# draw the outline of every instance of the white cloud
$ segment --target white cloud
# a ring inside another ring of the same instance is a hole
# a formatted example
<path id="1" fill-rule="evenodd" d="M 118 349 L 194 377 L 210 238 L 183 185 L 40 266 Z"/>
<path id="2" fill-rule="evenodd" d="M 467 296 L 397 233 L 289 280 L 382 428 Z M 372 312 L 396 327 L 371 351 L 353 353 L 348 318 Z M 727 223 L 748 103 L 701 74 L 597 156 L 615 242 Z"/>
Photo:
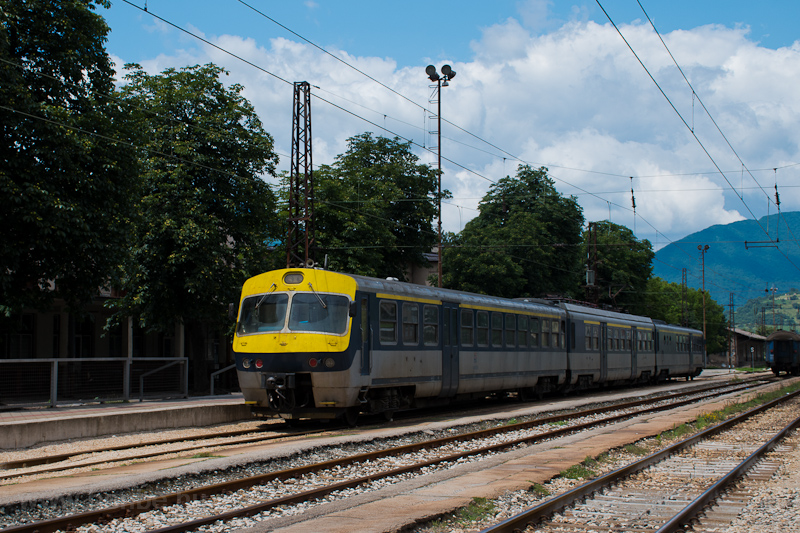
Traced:
<path id="1" fill-rule="evenodd" d="M 727 223 L 749 215 L 720 176 L 706 173 L 717 170 L 612 26 L 586 22 L 582 13 L 553 30 L 540 34 L 549 1 L 531 0 L 521 4 L 521 20 L 511 19 L 485 29 L 481 39 L 471 44 L 475 55 L 470 61 L 451 61 L 458 75 L 442 95 L 443 117 L 534 165 L 549 165 L 560 189 L 567 194 L 578 193 L 561 179 L 603 197 L 579 194 L 588 221 L 608 218 L 610 202 L 612 220 L 633 228 L 629 176 L 635 176 L 637 213 L 673 240 L 712 224 Z M 749 169 L 770 169 L 800 161 L 800 103 L 794 93 L 800 79 L 800 44 L 776 50 L 762 48 L 748 39 L 748 29 L 705 26 L 662 36 L 710 112 Z M 381 134 L 380 126 L 429 147 L 427 113 L 309 45 L 282 38 L 263 42 L 227 35 L 208 39 L 289 82 L 306 80 L 315 85 L 314 94 L 350 112 L 315 98 L 312 111 L 315 164 L 328 164 L 346 149 L 346 139 L 369 130 Z M 652 28 L 638 23 L 620 27 L 669 99 L 731 181 L 751 186 L 741 174 L 741 165 L 693 96 Z M 290 153 L 292 87 L 213 48 L 186 50 L 174 57 L 160 56 L 144 65 L 148 72 L 213 61 L 232 71 L 227 81 L 242 83 L 281 153 Z M 444 123 L 443 155 L 493 181 L 516 171 L 517 161 Z M 346 50 L 333 53 L 425 107 L 431 95 L 423 66 L 399 69 L 391 58 L 353 57 Z M 491 182 L 445 162 L 444 186 L 454 192 L 454 205 L 444 208 L 444 230 L 458 231 L 470 217 Z M 763 191 L 746 191 L 745 199 L 760 217 L 766 209 Z M 778 185 L 793 183 L 800 167 L 778 170 Z M 800 199 L 784 193 L 782 209 L 800 210 Z M 653 229 L 637 221 L 636 230 L 640 237 L 654 239 Z M 759 180 L 772 188 L 772 171 L 756 173 Z M 423 163 L 435 159 L 419 150 Z"/>

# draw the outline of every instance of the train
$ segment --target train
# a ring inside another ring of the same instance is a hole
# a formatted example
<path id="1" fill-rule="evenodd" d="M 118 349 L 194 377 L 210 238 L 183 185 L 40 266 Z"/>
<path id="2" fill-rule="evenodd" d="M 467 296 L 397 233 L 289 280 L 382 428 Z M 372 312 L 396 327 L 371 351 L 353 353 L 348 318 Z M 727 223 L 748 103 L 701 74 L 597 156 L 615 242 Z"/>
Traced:
<path id="1" fill-rule="evenodd" d="M 766 340 L 767 346 L 766 362 L 769 367 L 777 377 L 781 372 L 794 376 L 800 375 L 800 334 L 793 332 L 782 330 L 777 330 L 768 336 Z"/>
<path id="2" fill-rule="evenodd" d="M 693 380 L 705 367 L 703 332 L 638 316 L 568 302 L 527 298 L 511 299 L 310 268 L 289 268 L 262 273 L 245 281 L 238 306 L 232 305 L 231 316 L 237 319 L 233 341 L 236 369 L 246 405 L 250 405 L 254 414 L 288 420 L 339 418 L 354 426 L 359 415 L 382 415 L 390 419 L 395 412 L 500 394 L 530 400 L 552 391 L 568 391 L 608 385 L 646 383 L 680 377 Z"/>

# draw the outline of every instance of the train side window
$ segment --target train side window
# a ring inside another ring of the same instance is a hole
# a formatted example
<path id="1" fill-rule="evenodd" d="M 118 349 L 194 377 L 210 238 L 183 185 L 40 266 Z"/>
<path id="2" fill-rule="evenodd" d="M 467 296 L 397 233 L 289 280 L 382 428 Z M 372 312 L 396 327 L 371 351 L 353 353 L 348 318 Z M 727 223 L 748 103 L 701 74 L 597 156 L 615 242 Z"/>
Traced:
<path id="1" fill-rule="evenodd" d="M 423 341 L 426 346 L 438 345 L 438 334 L 439 324 L 438 307 L 431 305 L 423 305 Z"/>
<path id="2" fill-rule="evenodd" d="M 493 346 L 502 346 L 503 328 L 503 313 L 493 312 L 491 316 L 491 341 Z"/>
<path id="3" fill-rule="evenodd" d="M 625 350 L 630 351 L 632 347 L 631 344 L 632 333 L 630 329 L 626 329 L 625 333 L 626 337 L 625 342 Z"/>
<path id="4" fill-rule="evenodd" d="M 584 329 L 585 343 L 585 349 L 587 350 L 591 350 L 592 348 L 592 329 L 590 325 L 585 325 Z"/>
<path id="5" fill-rule="evenodd" d="M 559 328 L 559 322 L 553 319 L 551 329 L 551 347 L 563 347 L 563 332 Z"/>
<path id="6" fill-rule="evenodd" d="M 542 342 L 541 345 L 546 348 L 550 346 L 550 334 L 551 320 L 545 319 L 541 321 L 542 330 L 541 333 Z"/>
<path id="7" fill-rule="evenodd" d="M 539 348 L 540 322 L 538 318 L 532 318 L 530 322 L 530 330 L 531 348 Z"/>
<path id="8" fill-rule="evenodd" d="M 402 304 L 403 313 L 402 317 L 403 323 L 403 344 L 419 344 L 419 305 L 415 303 L 406 303 L 408 302 Z"/>
<path id="9" fill-rule="evenodd" d="M 473 320 L 474 315 L 472 310 L 462 309 L 461 312 L 461 346 L 473 346 L 474 335 Z"/>
<path id="10" fill-rule="evenodd" d="M 516 344 L 516 316 L 511 314 L 505 314 L 505 343 L 507 347 L 514 347 Z"/>
<path id="11" fill-rule="evenodd" d="M 387 301 L 381 301 L 380 304 L 379 318 L 380 326 L 380 339 L 381 343 L 397 343 L 397 302 Z"/>
<path id="12" fill-rule="evenodd" d="M 477 323 L 477 342 L 478 346 L 488 346 L 489 334 L 488 335 L 489 325 L 489 317 L 487 311 L 477 311 L 476 321 Z"/>
<path id="13" fill-rule="evenodd" d="M 566 347 L 566 333 L 565 322 L 561 320 L 560 325 L 560 330 L 559 328 L 560 333 L 559 337 L 560 341 L 560 347 L 563 349 L 567 348 Z"/>
<path id="14" fill-rule="evenodd" d="M 529 319 L 527 316 L 518 316 L 517 332 L 518 330 L 517 339 L 517 343 L 519 347 L 524 348 L 528 346 L 528 341 Z"/>
<path id="15" fill-rule="evenodd" d="M 600 348 L 599 326 L 594 325 L 596 326 L 592 326 L 592 346 L 593 350 L 599 350 Z"/>

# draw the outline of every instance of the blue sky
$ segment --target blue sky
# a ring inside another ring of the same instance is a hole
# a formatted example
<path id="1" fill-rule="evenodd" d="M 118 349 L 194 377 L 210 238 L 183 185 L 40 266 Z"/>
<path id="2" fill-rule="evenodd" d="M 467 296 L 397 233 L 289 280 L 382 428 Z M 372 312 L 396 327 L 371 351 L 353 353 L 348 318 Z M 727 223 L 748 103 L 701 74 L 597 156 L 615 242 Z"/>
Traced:
<path id="1" fill-rule="evenodd" d="M 547 21 L 538 21 L 536 29 L 542 34 L 571 19 L 590 20 L 603 24 L 608 20 L 595 0 L 536 2 L 530 8 L 518 0 L 465 1 L 377 1 L 373 0 L 303 1 L 296 0 L 268 1 L 251 0 L 247 3 L 320 46 L 346 50 L 353 55 L 392 58 L 402 67 L 422 64 L 430 59 L 468 61 L 472 55 L 471 42 L 480 39 L 483 29 L 526 12 L 533 18 L 544 9 L 548 10 Z M 769 48 L 789 47 L 798 37 L 800 1 L 689 0 L 654 1 L 643 0 L 642 4 L 660 32 L 667 33 L 677 29 L 687 30 L 709 24 L 720 24 L 731 28 L 744 25 L 750 28 L 750 38 Z M 294 38 L 291 34 L 236 0 L 137 0 L 133 3 L 183 27 L 191 25 L 207 34 L 227 34 L 248 36 L 259 40 L 275 37 Z M 112 29 L 108 44 L 108 50 L 130 61 L 143 61 L 176 48 L 193 47 L 197 44 L 173 32 L 163 34 L 155 30 L 152 18 L 120 0 L 112 0 L 111 10 L 101 10 Z M 616 24 L 646 19 L 636 0 L 606 0 L 601 3 Z"/>
<path id="2" fill-rule="evenodd" d="M 225 82 L 242 84 L 281 156 L 280 170 L 289 168 L 292 86 L 276 79 L 312 82 L 314 164 L 329 164 L 346 149 L 348 138 L 366 131 L 413 140 L 421 162 L 433 163 L 430 87 L 423 70 L 428 63 L 452 65 L 458 75 L 442 94 L 443 184 L 454 196 L 443 208 L 443 229 L 458 232 L 477 212 L 477 204 L 493 182 L 515 172 L 519 163 L 547 166 L 561 193 L 577 196 L 587 221 L 608 219 L 630 228 L 657 248 L 709 226 L 775 214 L 774 187 L 779 186 L 783 211 L 800 210 L 800 94 L 800 1 L 641 1 L 666 43 L 668 51 L 648 23 L 636 0 L 605 0 L 601 3 L 647 68 L 648 74 L 593 0 L 443 1 L 250 1 L 251 6 L 396 91 L 402 98 L 333 58 L 236 0 L 147 0 L 147 13 L 120 0 L 112 0 L 111 10 L 99 9 L 112 28 L 107 47 L 118 66 L 137 61 L 150 73 L 213 61 L 231 71 Z M 152 13 L 219 46 L 215 49 L 153 18 Z M 687 253 L 686 265 L 692 276 L 699 275 L 699 256 Z M 260 67 L 261 71 L 219 50 L 235 53 Z M 800 246 L 794 238 L 781 246 Z"/>

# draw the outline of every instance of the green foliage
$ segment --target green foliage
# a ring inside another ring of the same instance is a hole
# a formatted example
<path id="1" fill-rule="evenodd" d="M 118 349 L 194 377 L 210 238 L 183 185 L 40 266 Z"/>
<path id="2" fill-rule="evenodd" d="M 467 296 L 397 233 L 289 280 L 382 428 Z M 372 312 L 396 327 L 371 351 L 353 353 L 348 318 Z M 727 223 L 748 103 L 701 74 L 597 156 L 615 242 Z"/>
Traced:
<path id="1" fill-rule="evenodd" d="M 144 170 L 142 195 L 138 205 L 138 217 L 131 231 L 133 242 L 121 286 L 125 296 L 112 302 L 118 316 L 138 316 L 141 325 L 151 330 L 169 330 L 177 318 L 202 321 L 220 327 L 228 321 L 225 317 L 227 302 L 236 300 L 244 279 L 266 269 L 269 243 L 277 236 L 274 195 L 261 175 L 274 175 L 276 159 L 271 136 L 265 132 L 252 106 L 241 94 L 241 85 L 224 86 L 219 78 L 226 72 L 218 66 L 210 65 L 165 70 L 161 75 L 149 75 L 136 65 L 130 65 L 120 96 L 129 104 L 129 120 L 136 125 Z"/>
<path id="2" fill-rule="evenodd" d="M 108 7 L 108 2 L 97 0 L 0 0 L 0 129 L 4 138 L 0 146 L 0 196 L 5 200 L 0 215 L 3 236 L 0 245 L 0 314 L 13 315 L 26 308 L 47 309 L 55 298 L 63 298 L 76 311 L 116 274 L 127 239 L 127 221 L 138 184 L 134 153 L 124 142 L 116 143 L 109 139 L 128 140 L 120 112 L 109 98 L 113 91 L 113 70 L 104 46 L 109 27 L 94 10 L 97 5 Z"/>
<path id="3" fill-rule="evenodd" d="M 582 462 L 576 465 L 573 465 L 564 471 L 560 472 L 561 477 L 569 479 L 589 479 L 596 476 L 596 472 L 590 469 L 587 465 Z"/>
<path id="4" fill-rule="evenodd" d="M 584 232 L 584 257 L 592 257 L 596 249 L 597 267 L 594 284 L 597 288 L 598 303 L 621 308 L 640 315 L 645 308 L 648 296 L 646 291 L 648 282 L 652 273 L 652 261 L 655 255 L 649 240 L 639 241 L 629 228 L 608 221 L 594 222 L 596 241 L 590 242 L 590 231 Z"/>
<path id="5" fill-rule="evenodd" d="M 646 448 L 633 444 L 628 444 L 624 446 L 625 452 L 635 455 L 640 456 L 645 455 L 649 452 Z"/>
<path id="6" fill-rule="evenodd" d="M 494 511 L 495 507 L 494 503 L 492 501 L 485 498 L 475 497 L 467 507 L 460 509 L 457 513 L 456 519 L 459 524 L 463 526 L 468 525 L 473 522 L 477 522 L 486 518 Z"/>
<path id="7" fill-rule="evenodd" d="M 539 483 L 534 483 L 528 490 L 532 493 L 540 497 L 545 497 L 551 495 L 548 489 Z"/>
<path id="8" fill-rule="evenodd" d="M 505 177 L 492 186 L 479 205 L 480 215 L 467 223 L 461 234 L 449 236 L 444 253 L 443 285 L 455 289 L 507 297 L 538 296 L 546 294 L 574 295 L 577 291 L 582 273 L 581 243 L 582 211 L 574 197 L 565 198 L 556 191 L 553 180 L 547 176 L 547 169 L 543 167 L 536 170 L 527 165 L 520 165 L 515 178 Z"/>
<path id="9" fill-rule="evenodd" d="M 686 313 L 684 317 L 682 310 L 684 303 L 681 286 L 675 283 L 669 283 L 657 277 L 649 279 L 647 287 L 647 303 L 642 313 L 655 319 L 663 320 L 668 323 L 686 326 L 703 331 L 703 293 L 699 290 L 687 288 L 685 302 Z M 705 301 L 706 329 L 706 349 L 708 353 L 717 353 L 725 350 L 727 346 L 727 329 L 728 323 L 722 306 L 706 295 Z"/>
<path id="10" fill-rule="evenodd" d="M 436 171 L 418 163 L 418 157 L 411 152 L 411 143 L 401 142 L 399 138 L 374 137 L 370 132 L 349 138 L 347 153 L 338 156 L 333 166 L 323 165 L 314 174 L 316 203 L 315 208 L 315 230 L 319 253 L 317 259 L 323 254 L 328 254 L 330 269 L 375 277 L 395 277 L 405 279 L 405 269 L 411 265 L 424 266 L 429 263 L 424 257 L 438 241 L 433 225 L 437 212 L 438 181 Z"/>

